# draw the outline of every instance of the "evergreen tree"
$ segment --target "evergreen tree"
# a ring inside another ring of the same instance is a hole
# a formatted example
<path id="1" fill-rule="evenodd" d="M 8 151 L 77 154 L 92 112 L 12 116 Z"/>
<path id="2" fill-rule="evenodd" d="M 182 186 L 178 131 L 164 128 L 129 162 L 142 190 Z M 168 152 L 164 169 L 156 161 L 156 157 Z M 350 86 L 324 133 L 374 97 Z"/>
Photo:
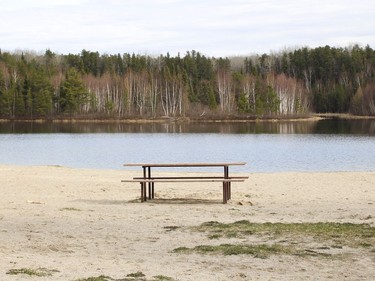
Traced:
<path id="1" fill-rule="evenodd" d="M 44 116 L 48 115 L 52 113 L 52 104 L 53 88 L 47 75 L 42 72 L 34 73 L 33 82 L 31 86 L 32 108 L 32 114 L 39 116 Z"/>
<path id="2" fill-rule="evenodd" d="M 83 111 L 83 107 L 88 100 L 88 91 L 84 86 L 80 76 L 77 70 L 72 67 L 66 74 L 65 80 L 61 83 L 60 92 L 60 108 L 62 113 L 71 113 L 69 114 L 82 113 Z"/>
<path id="3" fill-rule="evenodd" d="M 2 70 L 0 68 L 0 115 L 3 116 L 8 116 L 10 117 L 12 113 L 12 98 L 9 90 L 7 86 L 7 82 L 4 74 Z"/>

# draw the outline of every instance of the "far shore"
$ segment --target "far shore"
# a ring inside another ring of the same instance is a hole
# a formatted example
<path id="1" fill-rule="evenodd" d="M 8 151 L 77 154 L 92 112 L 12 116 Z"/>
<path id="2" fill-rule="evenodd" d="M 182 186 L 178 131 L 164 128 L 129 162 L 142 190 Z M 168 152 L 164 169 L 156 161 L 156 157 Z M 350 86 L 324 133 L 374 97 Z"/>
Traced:
<path id="1" fill-rule="evenodd" d="M 361 116 L 349 114 L 325 113 L 321 113 L 317 114 L 314 114 L 290 116 L 268 116 L 264 117 L 252 116 L 245 116 L 212 117 L 166 117 L 144 118 L 128 118 L 104 117 L 102 118 L 81 116 L 77 117 L 65 117 L 67 116 L 52 118 L 0 118 L 0 122 L 25 122 L 44 123 L 48 122 L 57 123 L 157 123 L 180 122 L 182 123 L 187 122 L 198 122 L 233 123 L 239 123 L 274 122 L 314 122 L 325 119 L 340 119 L 353 120 L 360 119 L 364 120 L 369 119 L 375 119 L 375 116 Z"/>

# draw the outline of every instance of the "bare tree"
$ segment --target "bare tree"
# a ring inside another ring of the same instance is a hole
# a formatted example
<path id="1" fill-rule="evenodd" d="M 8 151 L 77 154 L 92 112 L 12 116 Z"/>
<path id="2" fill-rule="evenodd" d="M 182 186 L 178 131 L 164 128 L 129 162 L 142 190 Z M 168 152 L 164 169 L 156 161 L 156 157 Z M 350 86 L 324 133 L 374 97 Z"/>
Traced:
<path id="1" fill-rule="evenodd" d="M 281 74 L 274 77 L 273 81 L 272 86 L 275 90 L 280 100 L 279 111 L 280 114 L 288 114 L 286 115 L 302 113 L 308 111 L 308 102 L 305 93 L 301 84 L 294 78 L 288 77 L 284 74 Z"/>
<path id="2" fill-rule="evenodd" d="M 248 101 L 250 112 L 255 113 L 256 111 L 256 93 L 255 88 L 256 78 L 251 75 L 246 75 L 243 80 L 243 92 L 247 101 Z"/>
<path id="3" fill-rule="evenodd" d="M 161 103 L 163 112 L 165 116 L 172 116 L 174 117 L 178 115 L 182 115 L 182 105 L 184 88 L 183 83 L 181 76 L 176 74 L 172 75 L 167 68 L 164 73 L 163 80 L 163 85 L 161 93 Z"/>
<path id="4" fill-rule="evenodd" d="M 232 83 L 231 74 L 230 72 L 225 70 L 219 69 L 217 72 L 217 85 L 218 89 L 219 99 L 220 108 L 222 112 L 231 112 L 233 104 L 234 98 L 232 92 Z"/>

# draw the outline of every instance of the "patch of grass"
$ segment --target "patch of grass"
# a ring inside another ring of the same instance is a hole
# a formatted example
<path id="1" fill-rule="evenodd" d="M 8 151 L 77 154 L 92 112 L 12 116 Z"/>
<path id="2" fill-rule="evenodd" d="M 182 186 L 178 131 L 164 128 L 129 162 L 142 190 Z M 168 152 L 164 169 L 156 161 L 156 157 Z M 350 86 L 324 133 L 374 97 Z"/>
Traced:
<path id="1" fill-rule="evenodd" d="M 288 236 L 294 236 L 311 237 L 315 240 L 333 240 L 335 244 L 346 245 L 354 247 L 366 247 L 375 243 L 375 227 L 372 227 L 368 224 L 336 223 L 329 223 L 331 222 L 321 223 L 252 223 L 246 220 L 243 220 L 227 224 L 212 221 L 204 223 L 193 229 L 200 232 L 207 232 L 210 239 L 214 238 L 217 239 L 222 237 L 231 238 L 244 238 L 251 235 L 256 235 L 261 236 L 266 235 L 275 237 Z"/>
<path id="2" fill-rule="evenodd" d="M 367 224 L 337 223 L 326 222 L 316 223 L 252 223 L 246 220 L 243 220 L 232 223 L 220 223 L 216 221 L 209 221 L 191 229 L 195 231 L 206 233 L 209 239 L 232 238 L 245 239 L 250 236 L 254 236 L 251 240 L 267 239 L 270 244 L 260 244 L 260 242 L 255 242 L 251 244 L 240 244 L 202 245 L 191 248 L 181 247 L 174 249 L 173 253 L 189 253 L 235 255 L 245 254 L 260 258 L 266 258 L 272 255 L 288 255 L 329 257 L 341 255 L 344 251 L 345 247 L 366 249 L 370 251 L 375 243 L 375 228 Z M 336 250 L 340 250 L 339 254 Z"/>
<path id="3" fill-rule="evenodd" d="M 176 230 L 180 228 L 179 226 L 165 226 L 164 229 L 168 232 Z"/>
<path id="4" fill-rule="evenodd" d="M 156 275 L 158 276 L 154 276 L 152 280 L 153 281 L 176 281 L 176 279 L 166 276 L 162 275 Z"/>
<path id="5" fill-rule="evenodd" d="M 372 246 L 372 244 L 364 242 L 360 243 L 360 246 L 364 248 L 371 248 Z"/>
<path id="6" fill-rule="evenodd" d="M 83 279 L 79 279 L 75 281 L 104 281 L 115 280 L 107 276 L 101 275 L 102 276 L 95 277 L 91 277 Z"/>
<path id="7" fill-rule="evenodd" d="M 258 245 L 240 244 L 223 244 L 219 245 L 202 245 L 191 248 L 181 247 L 174 250 L 175 253 L 189 253 L 196 252 L 202 254 L 212 254 L 235 255 L 251 255 L 257 258 L 266 258 L 271 255 L 280 254 L 296 254 L 297 252 L 293 247 L 274 244 L 272 245 L 262 244 Z"/>
<path id="8" fill-rule="evenodd" d="M 180 247 L 176 248 L 172 251 L 175 253 L 185 253 L 191 251 L 191 249 L 186 247 Z"/>
<path id="9" fill-rule="evenodd" d="M 83 279 L 78 279 L 74 281 L 174 281 L 176 280 L 172 278 L 167 276 L 162 275 L 158 275 L 151 278 L 153 279 L 147 279 L 144 273 L 140 272 L 134 272 L 136 273 L 131 273 L 126 275 L 126 277 L 118 279 L 115 279 L 111 277 L 103 275 L 101 275 L 97 277 L 91 277 Z"/>
<path id="10" fill-rule="evenodd" d="M 208 238 L 211 239 L 218 239 L 222 236 L 219 234 L 211 234 L 213 235 L 208 235 Z"/>
<path id="11" fill-rule="evenodd" d="M 306 249 L 304 250 L 300 250 L 293 254 L 295 255 L 304 257 L 307 256 L 316 256 L 329 257 L 332 255 L 325 253 L 320 252 L 310 249 Z"/>
<path id="12" fill-rule="evenodd" d="M 30 276 L 44 277 L 48 276 L 52 276 L 53 273 L 58 272 L 60 271 L 56 270 L 50 270 L 46 268 L 39 268 L 35 269 L 27 268 L 22 268 L 18 269 L 11 269 L 6 272 L 6 274 L 13 275 L 17 275 L 22 274 Z"/>
<path id="13" fill-rule="evenodd" d="M 210 254 L 233 255 L 250 255 L 256 258 L 266 259 L 272 255 L 284 255 L 307 256 L 315 256 L 330 257 L 330 254 L 324 253 L 309 249 L 298 249 L 292 246 L 288 246 L 276 244 L 256 244 L 252 245 L 248 244 L 223 244 L 219 245 L 200 245 L 193 248 L 181 247 L 177 248 L 173 250 L 174 253 L 191 254 L 189 253 Z"/>
<path id="14" fill-rule="evenodd" d="M 97 277 L 90 277 L 82 279 L 78 279 L 75 281 L 107 281 L 116 280 L 112 278 L 104 275 L 101 275 Z"/>
<path id="15" fill-rule="evenodd" d="M 141 272 L 137 272 L 135 273 L 131 273 L 127 275 L 127 277 L 131 277 L 136 278 L 145 277 L 145 274 Z"/>
<path id="16" fill-rule="evenodd" d="M 61 208 L 60 211 L 81 211 L 83 210 L 71 207 L 66 207 L 68 208 Z"/>

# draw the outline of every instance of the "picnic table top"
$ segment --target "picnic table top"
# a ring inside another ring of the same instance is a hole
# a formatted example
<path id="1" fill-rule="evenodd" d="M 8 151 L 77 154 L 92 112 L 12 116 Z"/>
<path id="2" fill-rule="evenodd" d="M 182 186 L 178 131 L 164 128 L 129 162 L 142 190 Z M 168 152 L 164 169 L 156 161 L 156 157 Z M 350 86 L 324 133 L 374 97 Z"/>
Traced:
<path id="1" fill-rule="evenodd" d="M 247 163 L 245 162 L 215 162 L 211 163 L 129 163 L 122 165 L 125 166 L 132 166 L 151 167 L 214 167 L 233 166 L 237 166 L 244 165 Z"/>

